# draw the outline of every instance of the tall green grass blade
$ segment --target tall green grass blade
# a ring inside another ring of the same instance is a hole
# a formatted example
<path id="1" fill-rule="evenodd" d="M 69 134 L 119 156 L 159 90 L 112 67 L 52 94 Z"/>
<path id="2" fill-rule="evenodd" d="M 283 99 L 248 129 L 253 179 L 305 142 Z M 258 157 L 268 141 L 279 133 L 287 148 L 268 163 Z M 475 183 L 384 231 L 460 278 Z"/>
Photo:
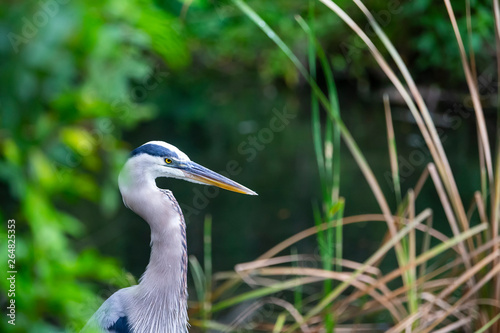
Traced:
<path id="1" fill-rule="evenodd" d="M 317 241 L 323 269 L 329 271 L 332 269 L 333 261 L 333 245 L 329 239 L 330 232 L 329 231 L 333 228 L 328 228 L 326 231 L 321 228 L 323 221 L 321 217 L 321 213 L 318 207 L 315 204 L 313 210 L 315 223 L 318 229 L 317 237 Z M 334 322 L 331 314 L 328 311 L 323 319 L 327 332 L 331 332 L 334 326 Z M 323 282 L 323 293 L 325 296 L 332 291 L 332 280 L 326 278 Z M 328 221 L 328 223 L 333 223 L 333 221 Z"/>
<path id="2" fill-rule="evenodd" d="M 341 271 L 342 247 L 343 223 L 342 225 L 343 207 L 344 203 L 339 201 L 340 175 L 340 130 L 338 124 L 334 122 L 332 118 L 328 118 L 327 126 L 331 129 L 331 137 L 325 135 L 325 156 L 331 155 L 331 167 L 332 181 L 330 198 L 331 202 L 329 210 L 327 214 L 327 219 L 336 220 L 336 228 L 330 230 L 334 231 L 335 241 L 331 241 L 335 246 L 336 270 Z M 340 113 L 337 93 L 332 69 L 324 51 L 316 39 L 312 27 L 312 18 L 308 26 L 301 16 L 296 16 L 296 19 L 299 24 L 308 35 L 310 40 L 310 45 L 314 43 L 319 58 L 324 72 L 327 84 L 329 96 L 331 111 L 334 116 L 340 119 Z M 326 148 L 330 144 L 333 149 L 333 153 L 329 154 L 329 152 Z M 333 232 L 328 234 L 329 237 L 333 236 Z M 335 215 L 334 211 L 338 211 L 338 215 Z"/>
<path id="3" fill-rule="evenodd" d="M 326 175 L 324 158 L 323 153 L 322 134 L 320 117 L 319 102 L 317 96 L 313 93 L 311 93 L 311 103 L 313 140 L 315 153 L 316 156 L 322 191 L 323 202 L 328 198 L 328 192 L 324 182 Z M 308 57 L 310 74 L 312 79 L 316 80 L 316 58 L 315 45 L 310 39 L 308 46 Z M 310 16 L 314 9 L 314 2 L 310 2 Z"/>
<path id="4" fill-rule="evenodd" d="M 194 256 L 190 256 L 189 261 L 190 265 L 196 292 L 197 296 L 199 302 L 203 302 L 205 298 L 205 276 L 202 268 L 198 260 Z"/>
<path id="5" fill-rule="evenodd" d="M 386 118 L 387 133 L 388 139 L 388 145 L 389 149 L 391 170 L 392 172 L 393 188 L 395 195 L 396 200 L 396 204 L 398 207 L 401 203 L 401 189 L 399 173 L 399 168 L 396 143 L 392 118 L 389 98 L 387 94 L 384 94 L 383 98 L 384 102 L 384 106 Z"/>
<path id="6" fill-rule="evenodd" d="M 323 148 L 325 150 L 321 150 L 321 134 L 319 120 L 319 104 L 318 99 L 314 93 L 311 96 L 311 100 L 313 115 L 313 130 L 318 131 L 314 134 L 314 142 L 318 163 L 325 163 L 317 166 L 324 171 L 320 176 L 320 180 L 322 185 L 323 199 L 323 206 L 326 220 L 334 224 L 334 214 L 331 213 L 337 203 L 339 194 L 340 172 L 340 131 L 331 117 L 326 117 L 325 134 Z M 327 228 L 325 238 L 318 234 L 323 267 L 326 270 L 331 270 L 336 247 L 335 244 L 337 228 Z M 305 30 L 309 37 L 308 54 L 311 77 L 314 81 L 316 78 L 316 69 L 317 45 L 314 29 L 314 7 L 315 1 L 309 1 L 309 26 Z M 324 74 L 326 78 L 330 103 L 332 109 L 338 118 L 339 116 L 338 103 L 336 90 L 331 69 L 323 53 L 320 57 Z M 334 332 L 335 322 L 331 311 L 326 311 L 324 322 L 326 333 Z M 325 280 L 323 294 L 327 295 L 331 292 L 333 284 L 333 280 Z M 316 226 L 323 222 L 315 216 Z"/>
<path id="7" fill-rule="evenodd" d="M 206 215 L 204 223 L 204 257 L 205 287 L 205 293 L 203 301 L 204 313 L 205 315 L 204 320 L 210 320 L 211 304 L 212 276 L 212 219 L 211 215 Z"/>
<path id="8" fill-rule="evenodd" d="M 322 229 L 321 226 L 323 223 L 323 221 L 320 209 L 317 205 L 313 204 L 313 215 L 315 223 L 316 226 L 318 231 L 317 234 L 317 241 L 322 262 L 323 267 L 328 264 L 326 262 L 328 258 L 326 256 L 325 258 L 327 245 L 326 242 L 326 237 L 325 230 Z"/>
<path id="9" fill-rule="evenodd" d="M 408 277 L 407 276 L 408 284 L 408 293 L 409 313 L 414 314 L 418 313 L 419 309 L 419 298 L 417 286 L 417 275 L 415 262 L 416 252 L 416 233 L 415 229 L 412 229 L 409 234 L 408 239 L 409 247 L 408 258 L 408 262 L 412 267 L 407 271 Z M 411 189 L 408 193 L 409 203 L 409 221 L 412 221 L 415 217 L 415 198 L 414 193 Z M 418 323 L 416 320 L 413 325 L 415 329 Z"/>
<path id="10" fill-rule="evenodd" d="M 325 146 L 331 145 L 331 151 L 327 152 L 330 159 L 331 179 L 331 201 L 332 205 L 336 204 L 339 198 L 340 184 L 340 171 L 341 166 L 340 143 L 341 136 L 339 128 L 332 117 L 327 117 L 327 125 L 329 129 L 328 135 L 325 135 Z M 324 52 L 317 42 L 319 51 L 318 54 L 326 80 L 331 110 L 335 118 L 340 118 L 340 114 L 338 96 L 332 70 L 328 60 Z M 315 42 L 315 35 L 312 41 Z"/>
<path id="11" fill-rule="evenodd" d="M 339 209 L 336 215 L 336 222 L 335 233 L 336 237 L 335 244 L 335 257 L 336 261 L 335 270 L 341 273 L 342 269 L 343 247 L 343 217 L 344 209 L 345 205 L 344 198 L 339 198 L 338 205 Z"/>
<path id="12" fill-rule="evenodd" d="M 325 200 L 326 207 L 325 208 L 328 214 L 328 210 L 334 200 L 333 195 L 333 176 L 334 172 L 333 167 L 333 153 L 334 149 L 333 142 L 333 120 L 329 117 L 327 117 L 325 126 L 324 147 L 325 166 L 325 170 L 326 176 L 324 180 L 326 186 L 328 190 L 328 196 Z"/>
<path id="13" fill-rule="evenodd" d="M 330 108 L 330 113 L 334 116 L 327 119 L 325 139 L 325 162 L 328 166 L 327 175 L 331 175 L 331 197 L 329 198 L 333 204 L 338 201 L 340 184 L 340 143 L 341 133 L 338 124 L 333 120 L 340 117 L 340 112 L 337 92 L 332 69 L 325 53 L 315 36 L 313 26 L 313 20 L 310 13 L 309 24 L 306 23 L 302 17 L 296 16 L 297 21 L 309 37 L 309 52 L 311 60 L 311 52 L 318 56 L 325 76 L 328 91 L 328 95 Z M 313 80 L 316 77 L 312 76 Z"/>

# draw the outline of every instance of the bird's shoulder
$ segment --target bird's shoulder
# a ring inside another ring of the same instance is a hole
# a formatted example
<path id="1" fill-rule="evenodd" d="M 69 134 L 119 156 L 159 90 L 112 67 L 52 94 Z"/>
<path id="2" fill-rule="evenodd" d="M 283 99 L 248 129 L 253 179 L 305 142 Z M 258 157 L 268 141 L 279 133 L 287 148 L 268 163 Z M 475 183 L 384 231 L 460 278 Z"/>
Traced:
<path id="1" fill-rule="evenodd" d="M 136 286 L 121 289 L 110 296 L 101 306 L 89 321 L 84 329 L 83 332 L 87 332 L 85 328 L 90 329 L 88 332 L 93 332 L 92 329 L 99 328 L 102 332 L 121 333 L 129 333 L 131 332 L 128 321 L 127 312 L 127 304 L 129 303 L 132 292 Z"/>

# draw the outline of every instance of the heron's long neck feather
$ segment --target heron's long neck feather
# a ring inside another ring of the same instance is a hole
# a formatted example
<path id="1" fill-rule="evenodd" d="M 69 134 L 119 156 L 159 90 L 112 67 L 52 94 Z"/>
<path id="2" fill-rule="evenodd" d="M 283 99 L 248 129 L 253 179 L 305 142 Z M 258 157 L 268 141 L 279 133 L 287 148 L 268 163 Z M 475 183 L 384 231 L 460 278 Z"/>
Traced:
<path id="1" fill-rule="evenodd" d="M 127 193 L 127 189 L 122 189 L 122 195 L 127 206 L 147 221 L 151 228 L 151 251 L 150 260 L 145 272 L 141 278 L 133 296 L 134 300 L 128 311 L 133 323 L 134 332 L 141 333 L 157 332 L 174 333 L 182 333 L 187 332 L 187 253 L 185 223 L 180 207 L 170 191 L 158 189 L 153 182 L 144 179 L 133 186 L 134 190 Z"/>

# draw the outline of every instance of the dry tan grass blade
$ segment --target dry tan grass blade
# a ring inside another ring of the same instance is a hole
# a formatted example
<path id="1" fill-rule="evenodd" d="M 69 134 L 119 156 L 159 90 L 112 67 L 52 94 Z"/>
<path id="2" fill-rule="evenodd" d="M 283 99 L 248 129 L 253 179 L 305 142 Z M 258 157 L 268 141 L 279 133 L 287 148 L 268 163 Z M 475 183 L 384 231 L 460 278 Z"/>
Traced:
<path id="1" fill-rule="evenodd" d="M 483 146 L 486 165 L 488 172 L 488 176 L 491 186 L 493 183 L 493 171 L 491 151 L 482 106 L 480 102 L 479 93 L 470 69 L 467 59 L 466 53 L 458 27 L 453 9 L 450 0 L 444 0 L 457 41 L 459 47 L 462 64 L 471 96 L 477 119 L 477 123 L 480 131 L 481 142 Z"/>

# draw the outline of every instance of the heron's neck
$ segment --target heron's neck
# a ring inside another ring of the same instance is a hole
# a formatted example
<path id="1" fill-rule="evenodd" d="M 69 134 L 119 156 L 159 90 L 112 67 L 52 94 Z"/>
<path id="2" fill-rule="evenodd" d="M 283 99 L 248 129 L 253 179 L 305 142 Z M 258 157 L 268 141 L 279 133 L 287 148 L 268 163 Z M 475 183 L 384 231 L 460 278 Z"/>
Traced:
<path id="1" fill-rule="evenodd" d="M 145 272 L 141 278 L 138 289 L 144 293 L 159 311 L 166 311 L 168 321 L 178 321 L 185 326 L 187 321 L 187 249 L 185 223 L 180 207 L 170 191 L 164 190 L 158 190 L 165 204 L 168 208 L 159 209 L 156 215 L 158 220 L 150 223 L 151 229 L 151 251 L 150 260 Z"/>
<path id="2" fill-rule="evenodd" d="M 157 193 L 161 198 L 162 204 L 155 211 L 155 216 L 148 220 L 151 228 L 151 251 L 150 260 L 145 272 L 141 279 L 140 284 L 147 285 L 148 289 L 162 289 L 172 292 L 177 292 L 177 296 L 182 296 L 181 298 L 185 300 L 186 279 L 187 273 L 187 256 L 186 227 L 182 212 L 176 200 L 170 191 L 157 189 Z"/>
<path id="3" fill-rule="evenodd" d="M 119 185 L 125 203 L 128 207 L 147 221 L 151 229 L 151 251 L 150 260 L 145 272 L 141 278 L 134 297 L 137 304 L 131 309 L 132 322 L 137 324 L 135 331 L 140 332 L 186 332 L 187 318 L 187 249 L 184 219 L 180 207 L 170 191 L 157 188 L 153 180 L 133 178 L 135 184 Z"/>

